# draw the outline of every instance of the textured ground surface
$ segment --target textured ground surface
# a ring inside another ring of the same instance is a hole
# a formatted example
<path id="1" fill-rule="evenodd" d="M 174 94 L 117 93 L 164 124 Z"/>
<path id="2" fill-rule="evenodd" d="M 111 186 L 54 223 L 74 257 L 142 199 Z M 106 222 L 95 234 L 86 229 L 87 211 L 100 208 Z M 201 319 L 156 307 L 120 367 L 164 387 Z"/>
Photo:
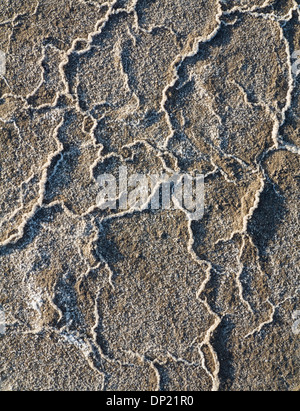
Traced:
<path id="1" fill-rule="evenodd" d="M 293 391 L 300 389 L 299 362 L 299 331 L 297 316 L 299 309 L 299 251 L 300 79 L 292 70 L 292 53 L 300 48 L 300 11 L 295 0 L 0 0 L 0 48 L 6 55 L 6 73 L 0 79 L 0 309 L 5 313 L 6 331 L 0 338 L 0 390 L 270 390 Z M 163 171 L 198 172 L 205 174 L 206 199 L 204 219 L 190 223 L 182 211 L 106 212 L 96 208 L 97 176 L 106 171 L 116 173 L 120 165 L 127 166 L 130 172 L 159 173 Z"/>

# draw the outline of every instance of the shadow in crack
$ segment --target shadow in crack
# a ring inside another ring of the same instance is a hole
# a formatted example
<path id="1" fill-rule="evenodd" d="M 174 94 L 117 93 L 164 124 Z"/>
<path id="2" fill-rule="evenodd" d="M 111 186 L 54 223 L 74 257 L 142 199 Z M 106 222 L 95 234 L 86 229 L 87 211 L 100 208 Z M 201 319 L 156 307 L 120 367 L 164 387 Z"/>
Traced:
<path id="1" fill-rule="evenodd" d="M 102 224 L 99 228 L 98 238 L 95 244 L 95 248 L 93 252 L 96 259 L 106 262 L 111 270 L 113 275 L 110 281 L 114 282 L 116 277 L 120 274 L 115 269 L 115 265 L 119 262 L 125 260 L 116 241 L 115 234 L 111 230 L 110 221 L 102 223 Z M 109 341 L 104 337 L 104 330 L 103 319 L 105 315 L 98 304 L 98 323 L 95 329 L 96 334 L 97 344 L 101 349 L 102 353 L 108 358 L 113 359 L 114 356 L 111 350 Z M 101 289 L 98 298 L 99 300 L 104 299 L 114 304 L 116 300 L 114 293 L 111 293 L 109 288 L 105 287 Z"/>
<path id="2" fill-rule="evenodd" d="M 120 245 L 117 241 L 117 233 L 115 233 L 111 230 L 111 226 L 109 220 L 100 226 L 98 238 L 96 248 L 97 254 L 102 256 L 105 261 L 110 265 L 108 266 L 113 266 L 120 261 L 124 261 L 124 257 L 120 250 Z"/>
<path id="3" fill-rule="evenodd" d="M 217 353 L 220 365 L 219 380 L 220 378 L 220 391 L 225 391 L 229 390 L 233 383 L 235 379 L 235 371 L 232 352 L 232 342 L 231 338 L 235 325 L 231 319 L 227 314 L 222 320 L 214 335 L 212 339 L 212 344 L 214 349 Z"/>
<path id="4" fill-rule="evenodd" d="M 43 224 L 47 223 L 53 220 L 54 216 L 58 213 L 62 213 L 64 211 L 60 205 L 56 205 L 48 208 L 39 208 L 35 213 L 26 223 L 23 230 L 23 234 L 21 238 L 15 242 L 12 242 L 6 245 L 0 247 L 0 257 L 13 254 L 14 252 L 23 250 L 29 246 L 39 234 Z"/>
<path id="5" fill-rule="evenodd" d="M 255 211 L 248 225 L 248 231 L 252 238 L 254 243 L 259 251 L 260 258 L 265 263 L 268 259 L 268 254 L 267 249 L 270 242 L 275 240 L 280 225 L 284 220 L 287 210 L 285 206 L 285 198 L 280 194 L 276 193 L 272 184 L 268 182 L 260 198 L 260 202 L 258 207 Z M 278 186 L 276 189 L 279 190 Z"/>

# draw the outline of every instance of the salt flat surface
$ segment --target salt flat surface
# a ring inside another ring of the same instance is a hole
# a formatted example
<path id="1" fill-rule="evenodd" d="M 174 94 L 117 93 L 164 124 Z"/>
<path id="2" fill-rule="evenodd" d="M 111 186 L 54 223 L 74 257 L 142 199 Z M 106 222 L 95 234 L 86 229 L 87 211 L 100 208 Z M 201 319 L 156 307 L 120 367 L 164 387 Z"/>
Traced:
<path id="1" fill-rule="evenodd" d="M 134 390 L 295 391 L 299 390 L 299 202 L 300 104 L 299 79 L 294 52 L 300 50 L 300 9 L 296 0 L 103 0 L 85 1 L 33 0 L 29 2 L 3 0 L 0 5 L 0 49 L 5 60 L 0 75 L 0 302 L 1 324 L 0 343 L 0 390 Z M 205 215 L 200 221 L 189 221 L 184 210 L 148 210 L 147 203 L 143 210 L 100 210 L 96 203 L 98 176 L 104 173 L 116 175 L 122 165 L 132 174 L 197 173 L 205 175 Z"/>

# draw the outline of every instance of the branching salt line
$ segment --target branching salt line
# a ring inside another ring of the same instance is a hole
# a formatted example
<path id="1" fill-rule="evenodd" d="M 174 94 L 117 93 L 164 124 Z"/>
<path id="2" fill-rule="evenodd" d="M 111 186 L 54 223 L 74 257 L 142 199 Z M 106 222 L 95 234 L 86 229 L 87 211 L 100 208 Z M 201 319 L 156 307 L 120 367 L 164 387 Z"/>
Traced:
<path id="1" fill-rule="evenodd" d="M 268 299 L 267 303 L 268 302 L 272 308 L 272 312 L 270 316 L 270 319 L 262 323 L 256 328 L 251 332 L 244 337 L 244 339 L 246 339 L 256 334 L 259 334 L 265 326 L 273 323 L 274 321 L 274 316 L 276 312 L 276 308 Z"/>
<path id="2" fill-rule="evenodd" d="M 52 160 L 63 151 L 63 147 L 62 143 L 58 140 L 57 136 L 60 129 L 64 122 L 63 118 L 56 128 L 54 132 L 54 137 L 57 142 L 57 147 L 58 145 L 57 151 L 49 155 L 47 162 L 43 165 L 42 170 L 42 175 L 41 179 L 39 183 L 39 187 L 38 198 L 36 203 L 33 207 L 30 213 L 26 214 L 23 218 L 22 222 L 18 228 L 18 233 L 11 236 L 5 241 L 0 243 L 1 247 L 9 244 L 14 243 L 21 239 L 24 234 L 24 230 L 27 223 L 35 214 L 37 210 L 43 206 L 44 194 L 47 181 L 48 170 L 52 163 Z"/>

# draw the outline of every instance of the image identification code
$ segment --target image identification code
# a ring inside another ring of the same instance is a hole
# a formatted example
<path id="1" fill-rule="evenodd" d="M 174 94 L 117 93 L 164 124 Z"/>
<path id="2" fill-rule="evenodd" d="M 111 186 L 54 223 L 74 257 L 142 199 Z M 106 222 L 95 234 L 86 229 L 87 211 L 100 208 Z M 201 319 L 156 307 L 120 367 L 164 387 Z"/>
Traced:
<path id="1" fill-rule="evenodd" d="M 135 409 L 142 405 L 159 406 L 165 405 L 168 406 L 193 406 L 194 402 L 193 396 L 165 396 L 161 395 L 157 396 L 152 395 L 146 401 L 146 399 L 130 397 L 126 398 L 114 395 L 114 396 L 107 398 L 106 406 L 131 406 Z"/>

